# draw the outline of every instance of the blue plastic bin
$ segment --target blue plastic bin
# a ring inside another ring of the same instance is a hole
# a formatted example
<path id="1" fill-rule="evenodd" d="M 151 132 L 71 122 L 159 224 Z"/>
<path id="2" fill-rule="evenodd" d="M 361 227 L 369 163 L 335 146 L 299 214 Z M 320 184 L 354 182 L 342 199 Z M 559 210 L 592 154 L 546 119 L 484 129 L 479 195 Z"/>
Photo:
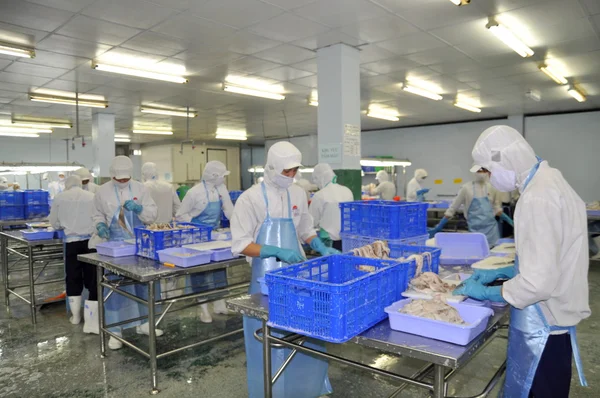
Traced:
<path id="1" fill-rule="evenodd" d="M 181 230 L 155 231 L 140 227 L 135 228 L 136 246 L 136 254 L 139 256 L 158 260 L 159 258 L 157 251 L 169 248 L 181 246 Z"/>
<path id="2" fill-rule="evenodd" d="M 132 244 L 127 243 L 120 241 L 111 241 L 107 242 L 97 243 L 96 247 L 98 254 L 113 257 L 119 257 L 134 256 L 136 253 L 136 246 Z"/>
<path id="3" fill-rule="evenodd" d="M 470 265 L 489 256 L 490 252 L 487 240 L 484 234 L 480 233 L 438 233 L 436 236 L 436 246 L 441 249 L 440 264 L 445 265 Z"/>
<path id="4" fill-rule="evenodd" d="M 269 272 L 265 276 L 269 292 L 269 324 L 274 327 L 335 343 L 345 342 L 386 318 L 385 307 L 398 300 L 401 293 L 399 289 L 402 274 L 410 266 L 410 262 L 402 263 L 391 261 L 361 258 L 343 255 L 330 255 Z M 361 266 L 370 266 L 374 271 L 360 269 Z"/>
<path id="5" fill-rule="evenodd" d="M 52 229 L 36 229 L 34 230 L 25 230 L 21 231 L 23 238 L 33 241 L 34 240 L 49 240 L 54 239 L 54 235 L 55 231 Z"/>
<path id="6" fill-rule="evenodd" d="M 238 190 L 236 191 L 229 191 L 230 199 L 231 199 L 234 204 L 240 196 L 243 192 L 244 191 Z"/>
<path id="7" fill-rule="evenodd" d="M 190 223 L 179 222 L 175 224 L 176 227 L 183 226 L 188 228 L 181 228 L 181 241 L 179 245 L 185 245 L 206 242 L 211 240 L 212 227 L 207 225 L 202 224 Z"/>
<path id="8" fill-rule="evenodd" d="M 25 206 L 19 205 L 16 206 L 12 205 L 0 205 L 0 220 L 5 221 L 21 220 L 25 219 Z"/>
<path id="9" fill-rule="evenodd" d="M 49 192 L 44 190 L 25 190 L 24 193 L 23 204 L 28 205 L 49 205 Z"/>
<path id="10" fill-rule="evenodd" d="M 65 238 L 65 234 L 63 229 L 59 229 L 54 231 L 54 239 L 59 239 L 63 240 Z"/>
<path id="11" fill-rule="evenodd" d="M 344 253 L 347 253 L 354 249 L 368 245 L 378 240 L 386 240 L 389 245 L 395 244 L 396 245 L 406 245 L 425 246 L 426 242 L 429 238 L 428 234 L 395 240 L 364 236 L 359 236 L 342 233 L 339 234 L 342 240 L 342 248 Z"/>
<path id="12" fill-rule="evenodd" d="M 212 252 L 211 261 L 215 262 L 228 260 L 234 258 L 234 256 L 231 250 L 231 248 L 225 248 L 221 249 L 213 249 Z"/>
<path id="13" fill-rule="evenodd" d="M 428 272 L 439 273 L 440 256 L 442 251 L 438 248 L 425 246 L 415 246 L 399 245 L 392 243 L 388 243 L 390 248 L 390 257 L 395 259 L 404 257 L 405 258 L 415 254 L 422 254 L 427 252 L 431 254 L 431 262 L 427 256 L 424 257 L 422 272 Z M 408 283 L 414 278 L 416 271 L 416 263 L 414 268 L 409 268 L 407 275 L 407 280 L 405 288 L 401 291 L 408 289 Z"/>
<path id="14" fill-rule="evenodd" d="M 23 205 L 24 195 L 24 191 L 19 191 L 5 190 L 0 192 L 0 206 L 19 206 Z"/>
<path id="15" fill-rule="evenodd" d="M 43 205 L 29 205 L 25 206 L 25 219 L 29 219 L 44 218 L 48 216 L 50 212 L 50 206 L 47 204 Z"/>
<path id="16" fill-rule="evenodd" d="M 498 239 L 498 240 L 495 245 L 495 246 L 499 246 L 499 245 L 507 243 L 509 244 L 513 244 L 515 243 L 515 239 L 511 238 L 500 238 L 502 239 Z"/>
<path id="17" fill-rule="evenodd" d="M 201 265 L 211 262 L 212 250 L 201 251 L 179 247 L 175 247 L 158 251 L 159 260 L 160 262 L 173 264 L 179 267 L 189 267 Z"/>

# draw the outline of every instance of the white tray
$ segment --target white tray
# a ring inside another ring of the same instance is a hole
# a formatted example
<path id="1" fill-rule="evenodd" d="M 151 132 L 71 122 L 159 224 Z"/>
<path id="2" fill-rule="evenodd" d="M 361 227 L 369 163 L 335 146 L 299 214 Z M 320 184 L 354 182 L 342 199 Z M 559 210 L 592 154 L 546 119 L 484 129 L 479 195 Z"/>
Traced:
<path id="1" fill-rule="evenodd" d="M 200 251 L 211 250 L 217 249 L 230 248 L 232 244 L 231 241 L 211 241 L 209 242 L 198 243 L 196 244 L 185 245 L 182 247 Z"/>
<path id="2" fill-rule="evenodd" d="M 508 267 L 514 265 L 514 258 L 508 257 L 502 257 L 492 256 L 473 264 L 470 266 L 474 269 L 491 270 Z"/>

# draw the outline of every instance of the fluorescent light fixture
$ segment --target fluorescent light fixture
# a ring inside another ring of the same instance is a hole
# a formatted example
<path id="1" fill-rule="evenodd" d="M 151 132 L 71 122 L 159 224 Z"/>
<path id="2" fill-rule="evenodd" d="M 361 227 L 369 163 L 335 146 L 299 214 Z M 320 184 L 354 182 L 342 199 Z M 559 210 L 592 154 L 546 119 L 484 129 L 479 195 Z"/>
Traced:
<path id="1" fill-rule="evenodd" d="M 122 143 L 131 142 L 131 139 L 127 138 L 116 138 L 115 137 L 114 142 L 120 142 Z"/>
<path id="2" fill-rule="evenodd" d="M 462 4 L 462 0 L 450 0 L 454 5 L 459 6 Z"/>
<path id="3" fill-rule="evenodd" d="M 13 126 L 34 128 L 48 129 L 52 129 L 56 128 L 61 129 L 68 129 L 72 128 L 72 124 L 68 123 L 60 122 L 41 121 L 39 122 L 23 120 L 17 120 L 13 119 L 12 124 Z"/>
<path id="4" fill-rule="evenodd" d="M 525 44 L 518 38 L 509 30 L 505 27 L 494 20 L 490 19 L 486 27 L 500 40 L 516 52 L 523 57 L 529 57 L 533 55 L 534 51 Z"/>
<path id="5" fill-rule="evenodd" d="M 4 132 L 0 132 L 0 136 L 5 137 L 13 137 L 32 138 L 36 138 L 40 137 L 38 134 L 34 133 L 18 133 Z"/>
<path id="6" fill-rule="evenodd" d="M 471 112 L 480 113 L 481 111 L 481 109 L 476 107 L 460 101 L 456 101 L 455 103 L 454 101 L 454 106 Z"/>
<path id="7" fill-rule="evenodd" d="M 587 98 L 586 97 L 584 94 L 573 86 L 569 86 L 568 91 L 569 94 L 579 102 L 585 102 Z"/>
<path id="8" fill-rule="evenodd" d="M 370 110 L 367 112 L 367 116 L 370 117 L 375 118 L 392 121 L 399 121 L 399 116 L 396 115 L 396 116 L 390 113 L 384 112 L 382 112 L 378 110 Z"/>
<path id="9" fill-rule="evenodd" d="M 314 168 L 302 168 L 298 170 L 302 173 L 312 173 L 314 172 Z"/>
<path id="10" fill-rule="evenodd" d="M 133 155 L 136 156 L 140 156 L 142 155 L 142 151 L 139 149 L 134 149 L 133 151 Z"/>
<path id="11" fill-rule="evenodd" d="M 428 98 L 434 100 L 438 101 L 443 99 L 444 98 L 440 95 L 421 88 L 409 85 L 404 85 L 402 89 L 407 92 Z"/>
<path id="12" fill-rule="evenodd" d="M 188 79 L 181 76 L 177 76 L 160 73 L 149 71 L 134 69 L 126 67 L 104 64 L 92 62 L 92 68 L 97 70 L 102 71 L 120 74 L 151 79 L 164 81 L 183 84 L 188 82 Z"/>
<path id="13" fill-rule="evenodd" d="M 247 140 L 247 136 L 237 135 L 217 134 L 216 139 L 234 140 L 238 140 L 243 141 Z"/>
<path id="14" fill-rule="evenodd" d="M 539 69 L 554 81 L 558 84 L 563 85 L 568 83 L 568 80 L 563 76 L 551 67 L 545 64 L 539 65 Z"/>
<path id="15" fill-rule="evenodd" d="M 17 46 L 11 45 L 4 43 L 0 43 L 0 54 L 4 54 L 18 57 L 35 58 L 35 50 L 31 49 L 23 48 Z"/>
<path id="16" fill-rule="evenodd" d="M 256 166 L 248 169 L 249 172 L 254 173 L 264 173 L 264 167 L 260 166 Z"/>
<path id="17" fill-rule="evenodd" d="M 185 110 L 177 110 L 173 109 L 157 108 L 142 106 L 141 108 L 141 112 L 144 113 L 156 114 L 163 115 L 183 117 L 188 117 L 193 118 L 198 116 L 197 111 L 190 111 L 189 113 Z"/>
<path id="18" fill-rule="evenodd" d="M 95 108 L 108 108 L 108 103 L 104 101 L 100 101 L 83 99 L 79 99 L 77 102 L 75 98 L 61 97 L 51 96 L 36 94 L 30 94 L 29 97 L 30 101 L 58 104 L 72 105 L 75 106 L 79 103 L 79 106 L 83 106 Z"/>
<path id="19" fill-rule="evenodd" d="M 52 130 L 48 129 L 38 129 L 32 128 L 18 127 L 6 126 L 0 125 L 0 132 L 17 133 L 34 133 L 32 134 L 43 133 L 48 134 L 52 133 Z"/>
<path id="20" fill-rule="evenodd" d="M 49 164 L 37 163 L 0 163 L 0 171 L 5 172 L 11 171 L 16 172 L 42 173 L 55 171 L 59 171 L 68 172 L 77 170 L 84 166 L 79 164 L 73 163 L 64 164 L 56 163 Z M 27 135 L 28 138 L 32 135 Z"/>
<path id="21" fill-rule="evenodd" d="M 369 158 L 365 158 L 360 160 L 361 167 L 362 166 L 384 167 L 401 166 L 405 167 L 413 165 L 410 161 L 406 160 L 387 159 Z"/>
<path id="22" fill-rule="evenodd" d="M 284 100 L 285 96 L 281 94 L 265 91 L 231 85 L 224 83 L 223 88 L 224 91 L 229 92 L 246 95 L 259 97 L 276 100 Z"/>
<path id="23" fill-rule="evenodd" d="M 154 130 L 138 129 L 134 129 L 131 131 L 135 134 L 139 134 L 158 135 L 173 135 L 173 131 L 163 130 Z"/>
<path id="24" fill-rule="evenodd" d="M 130 136 L 126 134 L 116 134 L 115 133 L 114 138 L 130 138 Z"/>
<path id="25" fill-rule="evenodd" d="M 318 107 L 319 103 L 318 100 L 313 99 L 309 99 L 308 102 L 309 105 L 311 106 Z"/>

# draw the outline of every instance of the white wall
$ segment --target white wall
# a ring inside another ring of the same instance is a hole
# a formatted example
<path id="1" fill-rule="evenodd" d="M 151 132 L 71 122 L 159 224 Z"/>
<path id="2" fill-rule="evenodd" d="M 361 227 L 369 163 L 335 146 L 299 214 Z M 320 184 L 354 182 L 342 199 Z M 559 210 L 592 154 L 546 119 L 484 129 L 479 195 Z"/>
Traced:
<path id="1" fill-rule="evenodd" d="M 241 189 L 243 190 L 247 189 L 251 187 L 253 183 L 252 179 L 254 175 L 248 171 L 249 167 L 257 165 L 264 166 L 265 162 L 265 148 L 258 146 L 250 146 L 248 147 L 243 147 L 241 150 L 241 167 L 242 184 Z"/>
<path id="2" fill-rule="evenodd" d="M 306 166 L 313 166 L 318 164 L 318 144 L 316 135 L 306 136 L 293 138 L 282 140 L 267 140 L 265 143 L 265 151 L 268 152 L 270 146 L 279 141 L 288 141 L 294 145 L 299 149 L 302 154 L 302 164 Z"/>

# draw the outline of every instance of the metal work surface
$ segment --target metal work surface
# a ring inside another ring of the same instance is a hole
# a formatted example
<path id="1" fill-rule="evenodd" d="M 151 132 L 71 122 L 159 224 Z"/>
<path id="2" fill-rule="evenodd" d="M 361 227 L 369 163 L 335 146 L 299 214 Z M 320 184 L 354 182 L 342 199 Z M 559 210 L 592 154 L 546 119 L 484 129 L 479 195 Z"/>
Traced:
<path id="1" fill-rule="evenodd" d="M 24 225 L 28 223 L 37 222 L 46 222 L 49 220 L 45 218 L 36 218 L 38 219 L 17 220 L 4 220 L 0 221 L 0 229 L 1 231 L 3 227 L 6 227 Z"/>
<path id="2" fill-rule="evenodd" d="M 258 293 L 252 295 L 248 294 L 227 300 L 227 307 L 231 310 L 238 313 L 265 321 L 268 321 L 268 297 Z"/>
<path id="3" fill-rule="evenodd" d="M 155 281 L 160 279 L 216 270 L 225 269 L 234 266 L 245 264 L 246 260 L 242 257 L 233 259 L 185 268 L 175 267 L 167 267 L 158 261 L 138 256 L 114 257 L 105 256 L 95 253 L 78 256 L 78 260 L 91 264 L 100 266 L 113 273 L 141 282 Z"/>
<path id="4" fill-rule="evenodd" d="M 8 239 L 12 239 L 17 241 L 28 246 L 44 246 L 53 245 L 62 246 L 64 242 L 60 239 L 36 240 L 28 240 L 23 237 L 20 230 L 4 230 L 0 231 L 0 235 L 5 235 Z"/>

